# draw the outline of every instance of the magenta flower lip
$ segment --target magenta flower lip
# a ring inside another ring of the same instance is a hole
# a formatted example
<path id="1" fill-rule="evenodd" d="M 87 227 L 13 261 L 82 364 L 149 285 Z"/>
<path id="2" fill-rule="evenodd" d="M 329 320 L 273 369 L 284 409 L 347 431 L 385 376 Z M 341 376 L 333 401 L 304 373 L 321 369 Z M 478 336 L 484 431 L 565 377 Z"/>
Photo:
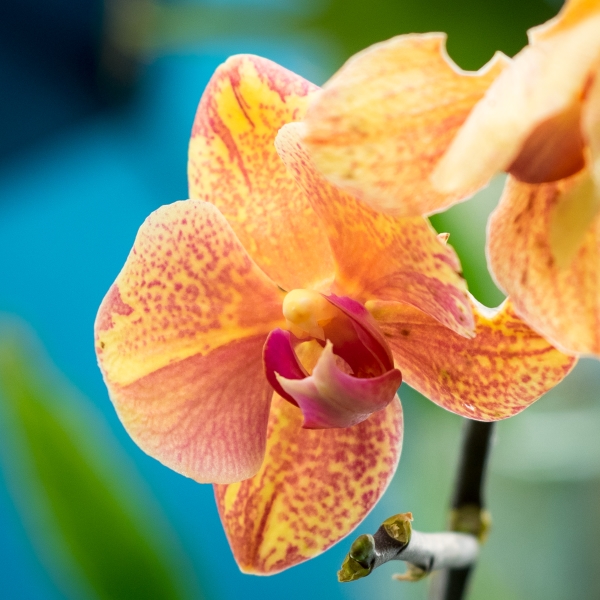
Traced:
<path id="1" fill-rule="evenodd" d="M 294 351 L 294 346 L 307 341 L 296 338 L 289 332 L 278 328 L 270 333 L 265 344 L 263 355 L 266 377 L 276 392 L 302 410 L 305 429 L 351 427 L 368 418 L 372 413 L 384 409 L 394 398 L 402 380 L 400 371 L 394 368 L 391 352 L 375 321 L 364 307 L 350 298 L 324 294 L 325 299 L 339 309 L 339 316 L 335 316 L 322 327 L 326 341 L 312 338 L 323 350 L 309 375 Z M 343 368 L 337 364 L 343 360 Z"/>

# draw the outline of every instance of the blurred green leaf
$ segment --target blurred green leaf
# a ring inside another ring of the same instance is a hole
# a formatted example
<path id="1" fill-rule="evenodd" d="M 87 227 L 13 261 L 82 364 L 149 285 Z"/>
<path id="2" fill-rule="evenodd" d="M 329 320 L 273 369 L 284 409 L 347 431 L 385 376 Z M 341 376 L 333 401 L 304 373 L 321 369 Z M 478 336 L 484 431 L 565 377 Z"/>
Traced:
<path id="1" fill-rule="evenodd" d="M 95 598 L 115 600 L 200 598 L 192 572 L 172 530 L 128 458 L 109 432 L 92 405 L 58 377 L 28 328 L 15 319 L 0 317 L 0 462 L 12 496 L 35 549 L 65 595 L 70 598 Z"/>
<path id="2" fill-rule="evenodd" d="M 520 50 L 527 43 L 526 30 L 553 17 L 561 5 L 553 6 L 542 0 L 506 0 L 499 2 L 480 0 L 455 0 L 451 3 L 446 0 L 372 0 L 368 2 L 350 2 L 346 0 L 330 0 L 323 11 L 307 21 L 308 25 L 333 33 L 342 44 L 347 57 L 374 43 L 405 33 L 422 33 L 432 31 L 448 32 L 448 51 L 461 67 L 467 69 L 477 69 L 490 59 L 496 50 L 500 50 L 511 56 Z"/>

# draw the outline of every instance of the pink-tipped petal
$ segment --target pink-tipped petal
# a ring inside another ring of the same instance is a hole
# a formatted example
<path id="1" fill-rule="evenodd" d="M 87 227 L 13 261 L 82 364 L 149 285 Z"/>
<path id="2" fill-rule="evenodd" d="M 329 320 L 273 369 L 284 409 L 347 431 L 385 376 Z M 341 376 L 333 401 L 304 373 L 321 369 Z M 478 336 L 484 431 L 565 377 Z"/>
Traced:
<path id="1" fill-rule="evenodd" d="M 319 174 L 301 142 L 303 124 L 293 123 L 282 128 L 276 140 L 277 150 L 288 168 L 304 191 L 323 222 L 336 261 L 336 275 L 333 291 L 337 294 L 351 297 L 361 302 L 374 298 L 403 301 L 429 314 L 451 329 L 465 336 L 471 335 L 473 330 L 473 317 L 458 259 L 452 248 L 439 240 L 428 222 L 421 217 L 397 218 L 377 213 L 354 198 L 331 185 Z"/>
<path id="2" fill-rule="evenodd" d="M 320 554 L 346 536 L 365 518 L 381 497 L 396 470 L 401 451 L 403 424 L 400 403 L 396 398 L 385 409 L 375 413 L 367 420 L 350 428 L 309 430 L 302 428 L 302 412 L 275 394 L 272 405 L 265 459 L 259 473 L 252 478 L 236 484 L 214 486 L 220 515 L 236 561 L 243 572 L 267 575 L 275 574 Z"/>
<path id="3" fill-rule="evenodd" d="M 120 417 L 128 432 L 141 449 L 170 468 L 201 483 L 228 483 L 243 480 L 254 475 L 262 464 L 266 441 L 266 432 L 272 391 L 262 372 L 261 357 L 264 335 L 229 343 L 205 355 L 196 355 L 164 367 L 125 386 L 109 384 L 110 396 Z"/>
<path id="4" fill-rule="evenodd" d="M 373 413 L 383 409 L 393 400 L 402 380 L 400 371 L 393 369 L 376 378 L 358 378 L 343 372 L 337 365 L 331 342 L 328 342 L 311 375 L 302 379 L 288 379 L 279 375 L 277 379 L 281 386 L 296 402 L 301 409 L 304 417 L 303 427 L 310 429 L 339 428 L 351 427 L 365 420 Z"/>

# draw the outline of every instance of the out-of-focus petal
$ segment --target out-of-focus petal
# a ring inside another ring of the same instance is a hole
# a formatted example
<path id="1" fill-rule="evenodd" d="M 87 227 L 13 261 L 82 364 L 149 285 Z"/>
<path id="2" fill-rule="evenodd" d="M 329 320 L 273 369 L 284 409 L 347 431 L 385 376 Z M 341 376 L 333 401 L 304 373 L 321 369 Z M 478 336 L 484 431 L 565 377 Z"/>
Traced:
<path id="1" fill-rule="evenodd" d="M 550 226 L 547 232 L 552 263 L 560 270 L 569 267 L 585 240 L 594 220 L 600 209 L 600 189 L 587 170 L 584 170 L 569 182 L 563 181 L 559 186 L 560 191 L 555 205 L 547 205 Z M 505 193 L 510 194 L 513 188 L 509 186 Z M 524 236 L 530 235 L 529 230 Z M 544 229 L 543 225 L 538 231 Z"/>
<path id="2" fill-rule="evenodd" d="M 530 182 L 557 180 L 573 174 L 583 166 L 578 117 L 586 86 L 593 72 L 597 71 L 600 58 L 600 12 L 591 11 L 588 18 L 569 21 L 572 26 L 556 28 L 555 34 L 538 36 L 533 32 L 534 43 L 523 50 L 495 81 L 484 98 L 473 110 L 434 172 L 433 179 L 435 186 L 441 191 L 459 193 L 485 185 L 496 172 L 503 170 L 510 171 L 514 164 L 517 176 Z M 536 154 L 540 151 L 547 152 L 543 164 L 536 164 Z"/>
<path id="3" fill-rule="evenodd" d="M 333 290 L 336 294 L 348 296 L 360 302 L 375 298 L 405 302 L 415 306 L 437 319 L 446 326 L 464 335 L 471 335 L 473 328 L 473 319 L 464 281 L 459 273 L 460 264 L 452 248 L 440 241 L 427 221 L 423 217 L 398 218 L 376 212 L 327 182 L 316 170 L 301 141 L 302 123 L 295 123 L 283 127 L 275 141 L 279 154 L 306 194 L 324 224 L 336 262 L 336 274 Z"/>
<path id="4" fill-rule="evenodd" d="M 319 89 L 301 77 L 266 59 L 248 55 L 231 57 L 218 68 L 205 90 L 197 111 L 190 142 L 188 169 L 190 196 L 214 203 L 226 217 L 249 254 L 268 275 L 286 290 L 313 285 L 332 276 L 333 266 L 330 250 L 318 218 L 308 202 L 282 164 L 274 148 L 274 140 L 278 130 L 286 123 L 303 119 L 310 97 Z"/>
<path id="5" fill-rule="evenodd" d="M 599 66 L 598 73 L 588 91 L 583 109 L 582 120 L 582 128 L 588 144 L 589 152 L 589 166 L 596 186 L 600 188 L 600 64 Z"/>
<path id="6" fill-rule="evenodd" d="M 322 94 L 315 97 L 305 120 L 307 126 L 304 141 L 318 168 L 330 181 L 379 210 L 399 216 L 417 216 L 438 211 L 464 198 L 466 192 L 443 194 L 436 191 L 428 181 L 433 168 L 472 109 L 508 62 L 504 55 L 498 54 L 480 72 L 464 72 L 453 63 L 445 51 L 446 34 L 432 33 L 400 36 L 373 46 L 352 57 L 325 86 Z"/>
<path id="7" fill-rule="evenodd" d="M 402 412 L 398 399 L 362 423 L 349 428 L 310 430 L 302 429 L 302 415 L 299 409 L 275 395 L 272 406 L 265 460 L 258 474 L 251 479 L 226 486 L 215 486 L 218 507 L 235 559 L 243 572 L 261 574 L 275 574 L 321 553 L 347 535 L 364 519 L 380 498 L 394 474 L 399 459 L 402 439 Z"/>
<path id="8" fill-rule="evenodd" d="M 528 34 L 529 40 L 533 43 L 561 32 L 570 28 L 591 17 L 600 12 L 600 2 L 597 0 L 567 0 L 556 17 L 545 23 L 529 30 Z"/>
<path id="9" fill-rule="evenodd" d="M 428 316 L 412 307 L 396 303 L 374 301 L 367 306 L 386 335 L 398 366 L 402 370 L 404 381 L 442 407 L 465 417 L 478 420 L 493 421 L 509 417 L 523 410 L 564 378 L 574 365 L 577 359 L 561 353 L 535 332 L 516 315 L 508 300 L 494 312 L 474 303 L 476 318 L 476 338 L 465 339 L 446 329 Z"/>
<path id="10" fill-rule="evenodd" d="M 551 245 L 551 233 L 557 214 L 569 212 L 576 215 L 581 206 L 581 198 L 575 193 L 586 186 L 586 173 L 567 180 L 543 185 L 530 185 L 518 182 L 509 177 L 502 200 L 490 219 L 488 241 L 488 255 L 491 269 L 499 285 L 512 297 L 516 310 L 532 326 L 560 348 L 577 353 L 600 355 L 600 281 L 598 269 L 600 262 L 600 222 L 598 217 L 583 223 L 584 235 L 574 256 L 567 264 L 560 264 L 554 256 Z M 563 209 L 564 203 L 580 201 L 572 210 Z M 556 228 L 568 234 L 558 221 Z"/>
<path id="11" fill-rule="evenodd" d="M 227 482 L 250 476 L 260 467 L 270 398 L 261 363 L 261 350 L 268 331 L 282 324 L 281 303 L 283 295 L 250 259 L 224 218 L 213 205 L 199 201 L 186 201 L 163 207 L 151 215 L 141 227 L 127 262 L 100 307 L 95 326 L 97 356 L 109 391 L 121 419 L 132 437 L 144 450 L 170 467 L 199 481 Z"/>

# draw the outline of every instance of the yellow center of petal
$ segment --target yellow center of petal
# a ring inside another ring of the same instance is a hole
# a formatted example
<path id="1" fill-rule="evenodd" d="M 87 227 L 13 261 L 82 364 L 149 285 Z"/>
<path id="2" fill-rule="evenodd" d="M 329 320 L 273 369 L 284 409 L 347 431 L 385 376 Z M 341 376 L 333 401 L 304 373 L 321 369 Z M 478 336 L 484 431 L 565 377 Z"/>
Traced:
<path id="1" fill-rule="evenodd" d="M 297 289 L 289 292 L 286 296 L 283 303 L 283 312 L 288 330 L 298 337 L 303 338 L 310 336 L 324 340 L 323 326 L 327 324 L 338 313 L 337 309 L 318 292 L 305 289 Z"/>

